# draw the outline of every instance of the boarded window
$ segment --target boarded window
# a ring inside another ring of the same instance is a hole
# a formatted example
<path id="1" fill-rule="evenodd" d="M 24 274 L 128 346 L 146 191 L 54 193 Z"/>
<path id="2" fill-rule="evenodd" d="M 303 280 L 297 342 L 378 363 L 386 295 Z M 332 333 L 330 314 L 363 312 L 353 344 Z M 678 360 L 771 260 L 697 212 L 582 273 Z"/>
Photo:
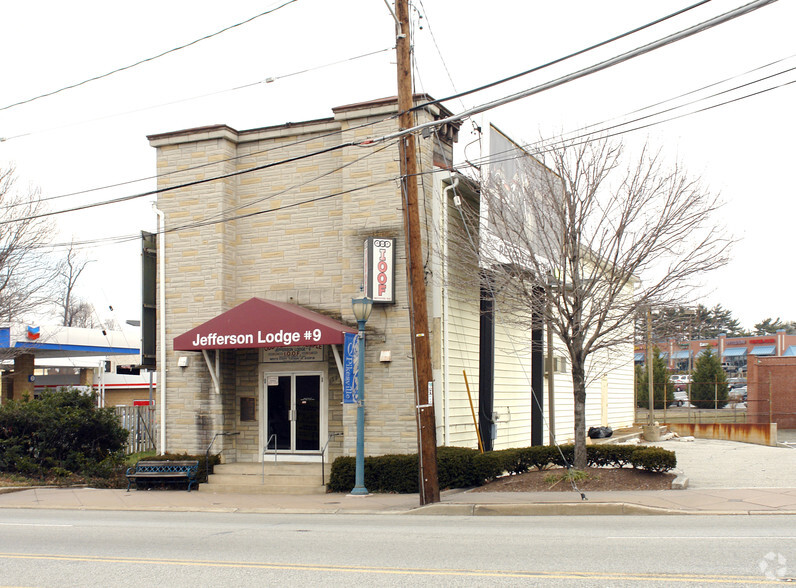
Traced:
<path id="1" fill-rule="evenodd" d="M 255 397 L 240 397 L 240 422 L 249 421 L 256 421 L 255 414 Z"/>

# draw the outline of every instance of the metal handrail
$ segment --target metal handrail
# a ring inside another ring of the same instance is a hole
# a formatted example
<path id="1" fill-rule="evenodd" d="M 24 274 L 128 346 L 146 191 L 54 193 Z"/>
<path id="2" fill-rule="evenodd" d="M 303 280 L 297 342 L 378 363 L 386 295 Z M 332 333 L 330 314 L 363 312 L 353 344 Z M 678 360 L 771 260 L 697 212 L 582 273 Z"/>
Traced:
<path id="1" fill-rule="evenodd" d="M 322 449 L 321 454 L 322 476 L 322 485 L 325 484 L 325 461 L 324 456 L 330 442 L 334 437 L 342 436 L 344 434 L 340 432 L 334 432 L 330 433 L 326 443 Z"/>
<path id="2" fill-rule="evenodd" d="M 275 433 L 269 436 L 263 449 L 262 470 L 262 484 L 266 483 L 265 482 L 265 458 L 267 451 L 272 439 L 273 439 L 274 443 L 274 463 L 277 464 L 278 447 L 277 434 Z"/>

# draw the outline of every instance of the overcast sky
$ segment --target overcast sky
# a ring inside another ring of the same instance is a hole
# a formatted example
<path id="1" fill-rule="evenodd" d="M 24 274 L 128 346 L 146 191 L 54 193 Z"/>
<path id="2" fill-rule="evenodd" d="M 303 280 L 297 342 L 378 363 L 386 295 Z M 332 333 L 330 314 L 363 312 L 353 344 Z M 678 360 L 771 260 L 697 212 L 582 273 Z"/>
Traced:
<path id="1" fill-rule="evenodd" d="M 0 165 L 15 164 L 21 184 L 40 187 L 44 198 L 135 180 L 140 182 L 51 201 L 54 211 L 154 189 L 155 155 L 146 135 L 211 124 L 228 124 L 238 130 L 331 116 L 332 107 L 396 94 L 394 51 L 353 59 L 394 45 L 394 22 L 383 0 L 298 0 L 274 12 L 187 48 L 108 77 L 0 112 Z M 793 149 L 796 73 L 785 71 L 796 66 L 796 1 L 782 0 L 755 12 L 606 71 L 491 111 L 489 116 L 505 133 L 524 143 L 626 115 L 731 77 L 730 81 L 679 100 L 698 100 L 695 105 L 643 120 L 637 126 L 735 99 L 729 104 L 621 135 L 631 148 L 647 141 L 672 161 L 679 161 L 726 202 L 721 219 L 738 239 L 730 266 L 705 278 L 705 305 L 723 304 L 748 327 L 768 316 L 796 320 L 792 302 L 795 281 L 789 260 L 794 212 Z M 285 3 L 275 2 L 148 1 L 126 4 L 97 1 L 4 3 L 0 11 L 0 53 L 3 57 L 0 108 L 109 72 L 190 42 Z M 683 8 L 697 0 L 536 2 L 512 0 L 417 0 L 412 16 L 423 29 L 415 28 L 416 88 L 439 98 L 523 71 L 625 32 Z M 80 285 L 81 293 L 118 322 L 140 317 L 140 244 L 134 240 L 122 245 L 99 244 L 85 252 L 94 262 Z M 742 1 L 713 0 L 676 18 L 588 54 L 493 89 L 446 103 L 455 112 L 575 71 L 741 6 Z M 57 241 L 98 239 L 155 230 L 154 197 L 57 216 Z M 469 123 L 464 123 L 459 144 L 472 140 Z M 755 83 L 710 99 L 707 95 L 751 82 Z M 640 114 L 659 112 L 673 106 L 669 101 Z M 777 86 L 783 86 L 750 98 L 741 96 Z M 300 72 L 340 60 L 343 64 Z M 275 82 L 254 84 L 273 76 Z"/>

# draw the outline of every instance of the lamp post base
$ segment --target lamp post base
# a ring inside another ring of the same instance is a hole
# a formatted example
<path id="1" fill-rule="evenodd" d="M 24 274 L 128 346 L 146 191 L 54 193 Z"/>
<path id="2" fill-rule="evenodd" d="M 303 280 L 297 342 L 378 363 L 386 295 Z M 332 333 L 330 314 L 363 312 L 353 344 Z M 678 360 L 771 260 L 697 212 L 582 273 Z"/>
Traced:
<path id="1" fill-rule="evenodd" d="M 367 489 L 363 486 L 355 486 L 357 487 L 353 488 L 349 494 L 351 496 L 365 496 L 369 495 L 369 493 Z"/>

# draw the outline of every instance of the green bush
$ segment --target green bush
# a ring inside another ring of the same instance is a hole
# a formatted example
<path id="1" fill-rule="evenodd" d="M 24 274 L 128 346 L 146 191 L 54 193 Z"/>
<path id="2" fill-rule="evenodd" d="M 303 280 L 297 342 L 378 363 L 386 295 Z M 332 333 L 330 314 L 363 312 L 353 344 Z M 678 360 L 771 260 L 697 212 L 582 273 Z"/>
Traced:
<path id="1" fill-rule="evenodd" d="M 633 452 L 639 448 L 633 445 L 600 444 L 598 445 L 592 445 L 587 447 L 587 455 L 589 464 L 596 467 L 622 467 L 631 463 Z"/>
<path id="2" fill-rule="evenodd" d="M 477 487 L 506 473 L 520 474 L 534 469 L 543 470 L 551 466 L 571 467 L 574 457 L 574 445 L 538 446 L 493 451 L 482 454 L 474 449 L 455 447 L 439 447 L 437 451 L 438 480 L 440 489 Z M 371 492 L 418 493 L 418 463 L 416 454 L 369 457 L 364 458 L 365 487 Z M 629 464 L 634 467 L 656 472 L 664 472 L 676 467 L 675 453 L 657 447 L 641 448 L 631 445 L 600 444 L 587 446 L 588 465 L 598 467 L 622 467 Z M 328 488 L 331 492 L 348 492 L 355 486 L 355 457 L 340 457 L 333 461 Z"/>
<path id="3" fill-rule="evenodd" d="M 365 463 L 365 486 L 369 491 L 378 492 L 413 493 L 418 491 L 418 459 L 416 453 L 407 455 L 388 455 L 366 458 Z M 354 479 L 348 490 L 354 487 Z"/>
<path id="4" fill-rule="evenodd" d="M 65 472 L 82 476 L 99 476 L 110 475 L 123 461 L 123 450 L 127 437 L 127 431 L 121 427 L 112 409 L 96 407 L 96 394 L 73 389 L 62 389 L 55 391 L 44 391 L 39 399 L 12 401 L 0 406 L 0 471 L 42 477 L 58 474 L 62 478 Z"/>
<path id="5" fill-rule="evenodd" d="M 355 479 L 355 457 L 337 457 L 332 464 L 330 475 L 330 480 L 327 487 L 332 492 L 348 492 L 354 487 Z"/>
<path id="6" fill-rule="evenodd" d="M 556 462 L 558 450 L 555 446 L 535 446 L 523 448 L 502 450 L 500 451 L 506 455 L 504 470 L 515 474 L 524 473 L 533 469 L 539 470 L 543 470 L 547 468 L 552 464 Z"/>
<path id="7" fill-rule="evenodd" d="M 639 447 L 632 454 L 632 464 L 634 468 L 639 468 L 654 472 L 666 472 L 676 467 L 676 456 L 674 452 L 658 447 Z"/>

